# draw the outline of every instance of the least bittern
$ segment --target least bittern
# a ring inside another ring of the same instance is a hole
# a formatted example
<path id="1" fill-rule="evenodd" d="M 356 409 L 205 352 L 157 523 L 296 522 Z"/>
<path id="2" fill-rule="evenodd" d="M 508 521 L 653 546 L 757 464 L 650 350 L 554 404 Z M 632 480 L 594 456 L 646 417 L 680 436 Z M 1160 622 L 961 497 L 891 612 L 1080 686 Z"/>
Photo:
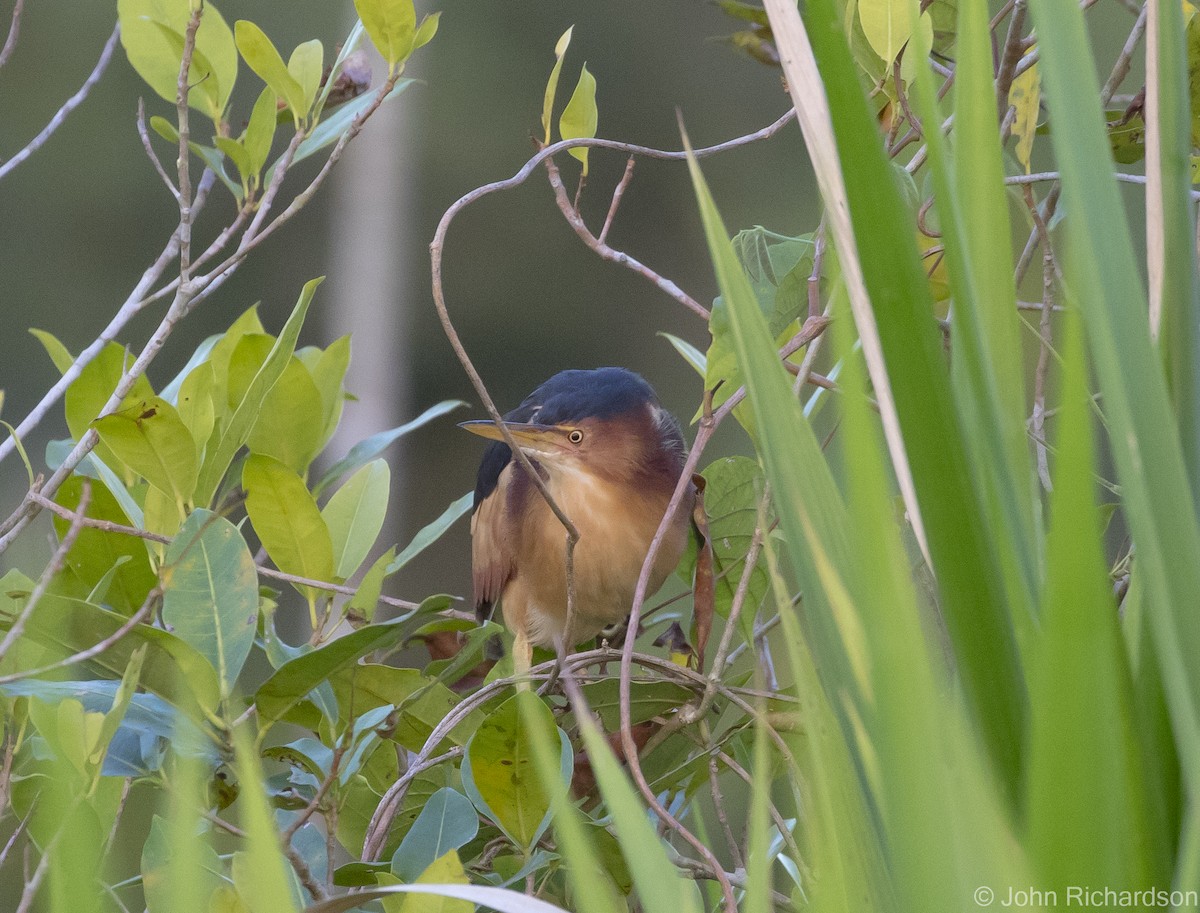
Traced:
<path id="1" fill-rule="evenodd" d="M 683 470 L 686 449 L 678 421 L 662 407 L 650 385 L 636 373 L 620 368 L 563 371 L 541 385 L 503 420 L 509 432 L 544 481 L 547 490 L 580 534 L 573 555 L 576 615 L 570 637 L 577 644 L 628 618 L 641 569 Z M 477 612 L 484 618 L 498 602 L 506 625 L 514 633 L 513 661 L 518 674 L 529 669 L 533 646 L 552 646 L 564 636 L 567 619 L 565 529 L 504 441 L 498 425 L 490 420 L 462 423 L 469 431 L 494 440 L 483 456 L 477 479 L 472 520 L 474 598 Z M 654 560 L 646 596 L 657 591 L 677 564 L 686 546 L 694 496 L 690 490 L 674 515 Z"/>

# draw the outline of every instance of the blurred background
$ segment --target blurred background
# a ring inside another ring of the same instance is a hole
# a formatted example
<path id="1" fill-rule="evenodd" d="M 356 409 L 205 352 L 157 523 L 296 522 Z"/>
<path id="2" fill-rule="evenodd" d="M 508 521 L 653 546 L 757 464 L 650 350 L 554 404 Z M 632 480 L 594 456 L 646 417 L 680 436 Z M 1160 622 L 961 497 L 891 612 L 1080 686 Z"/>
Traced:
<path id="1" fill-rule="evenodd" d="M 173 377 L 196 346 L 258 300 L 267 331 L 277 333 L 306 279 L 325 274 L 300 343 L 323 346 L 347 332 L 354 337 L 348 388 L 356 395 L 324 460 L 338 459 L 356 440 L 407 420 L 438 400 L 461 397 L 471 405 L 409 437 L 387 453 L 393 469 L 393 505 L 379 550 L 409 537 L 472 486 L 483 443 L 453 425 L 483 413 L 436 320 L 430 292 L 428 245 L 440 216 L 459 197 L 480 185 L 512 176 L 531 155 L 556 40 L 569 25 L 576 25 L 559 88 L 560 111 L 585 60 L 598 81 L 599 136 L 664 148 L 679 149 L 677 110 L 698 147 L 765 127 L 789 107 L 778 73 L 738 53 L 724 37 L 739 27 L 713 4 L 696 0 L 618 2 L 418 0 L 418 15 L 442 9 L 441 30 L 405 70 L 419 81 L 372 119 L 313 203 L 258 250 L 237 275 L 178 329 L 149 372 L 156 389 Z M 135 123 L 137 99 L 145 96 L 148 114 L 173 114 L 138 78 L 119 49 L 101 83 L 45 147 L 0 184 L 0 383 L 5 393 L 2 418 L 16 425 L 58 375 L 26 327 L 50 329 L 75 353 L 93 339 L 160 249 L 177 220 L 177 210 L 142 150 Z M 465 211 L 449 230 L 444 265 L 447 300 L 457 328 L 502 411 L 514 406 L 539 383 L 562 368 L 625 365 L 644 374 L 681 419 L 691 418 L 701 395 L 700 379 L 657 333 L 670 331 L 704 350 L 709 338 L 704 323 L 631 272 L 600 260 L 583 246 L 560 216 L 543 173 L 516 190 L 494 195 Z M 87 77 L 115 21 L 115 2 L 33 0 L 25 9 L 17 51 L 0 74 L 0 157 L 22 148 Z M 708 304 L 715 289 L 685 165 L 640 160 L 609 240 Z M 757 223 L 790 235 L 812 230 L 820 214 L 799 131 L 793 124 L 773 139 L 705 161 L 705 170 L 731 232 Z M 299 41 L 321 38 L 328 62 L 353 20 L 352 2 L 229 0 L 217 6 L 227 20 L 254 19 L 286 56 Z M 388 583 L 390 593 L 413 600 L 435 592 L 470 595 L 469 535 L 466 520 Z M 595 149 L 582 211 L 597 232 L 626 158 Z M 48 522 L 0 558 L 4 566 L 33 567 L 49 553 Z M 24 468 L 14 457 L 0 467 L 0 514 L 7 515 L 27 487 Z M 218 186 L 197 229 L 204 243 L 231 217 L 234 203 Z M 243 122 L 262 84 L 243 64 L 233 102 L 232 123 Z M 25 446 L 41 470 L 46 439 L 67 436 L 60 405 Z M 163 312 L 152 307 L 128 328 L 121 341 L 139 350 Z M 744 449 L 739 430 L 729 427 L 710 456 Z M 318 155 L 288 175 L 292 193 L 316 173 Z M 579 166 L 565 155 L 559 162 L 572 189 Z M 2 4 L 0 30 L 6 26 L 11 3 Z"/>

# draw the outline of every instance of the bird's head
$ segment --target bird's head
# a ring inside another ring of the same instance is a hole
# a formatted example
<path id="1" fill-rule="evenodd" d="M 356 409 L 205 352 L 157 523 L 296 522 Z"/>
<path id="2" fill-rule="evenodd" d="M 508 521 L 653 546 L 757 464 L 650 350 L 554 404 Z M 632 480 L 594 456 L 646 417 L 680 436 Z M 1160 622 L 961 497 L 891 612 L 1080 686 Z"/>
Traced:
<path id="1" fill-rule="evenodd" d="M 657 475 L 674 467 L 677 478 L 685 447 L 677 421 L 661 407 L 651 386 L 637 374 L 621 368 L 562 371 L 539 387 L 518 408 L 505 416 L 504 424 L 519 448 L 550 470 L 582 471 L 623 481 L 649 472 Z M 503 442 L 503 434 L 496 422 L 488 420 L 461 423 L 460 427 L 484 437 Z"/>

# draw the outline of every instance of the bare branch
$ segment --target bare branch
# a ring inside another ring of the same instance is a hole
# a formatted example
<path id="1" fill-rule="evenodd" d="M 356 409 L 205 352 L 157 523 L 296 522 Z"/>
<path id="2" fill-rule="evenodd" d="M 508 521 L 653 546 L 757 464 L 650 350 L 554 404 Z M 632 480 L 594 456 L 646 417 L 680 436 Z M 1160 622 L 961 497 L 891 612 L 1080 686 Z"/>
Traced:
<path id="1" fill-rule="evenodd" d="M 42 147 L 62 125 L 70 114 L 85 101 L 92 89 L 99 81 L 109 64 L 119 36 L 119 24 L 114 29 L 104 47 L 98 61 L 90 74 L 79 90 L 66 101 L 45 126 L 28 144 L 0 166 L 0 181 Z M 10 30 L 10 41 L 13 36 Z"/>
<path id="2" fill-rule="evenodd" d="M 19 37 L 21 18 L 25 0 L 16 0 L 12 13 L 9 30 L 3 47 L 0 51 L 0 69 L 7 64 L 16 46 Z"/>

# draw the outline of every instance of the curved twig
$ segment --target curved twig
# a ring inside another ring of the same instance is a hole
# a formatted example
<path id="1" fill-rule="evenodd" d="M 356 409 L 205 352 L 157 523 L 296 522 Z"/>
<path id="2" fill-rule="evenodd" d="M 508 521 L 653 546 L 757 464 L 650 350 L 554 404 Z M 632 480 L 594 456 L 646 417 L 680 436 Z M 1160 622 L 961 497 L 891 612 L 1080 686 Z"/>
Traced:
<path id="1" fill-rule="evenodd" d="M 45 126 L 29 143 L 0 166 L 0 181 L 4 178 L 40 149 L 62 125 L 69 114 L 82 104 L 108 67 L 120 32 L 118 24 L 108 39 L 94 68 L 78 91 L 66 101 Z M 0 54 L 1 59 L 10 49 L 7 44 Z M 17 20 L 17 11 L 14 11 L 14 27 Z M 8 40 L 15 41 L 12 30 Z M 0 60 L 0 67 L 4 63 Z"/>

